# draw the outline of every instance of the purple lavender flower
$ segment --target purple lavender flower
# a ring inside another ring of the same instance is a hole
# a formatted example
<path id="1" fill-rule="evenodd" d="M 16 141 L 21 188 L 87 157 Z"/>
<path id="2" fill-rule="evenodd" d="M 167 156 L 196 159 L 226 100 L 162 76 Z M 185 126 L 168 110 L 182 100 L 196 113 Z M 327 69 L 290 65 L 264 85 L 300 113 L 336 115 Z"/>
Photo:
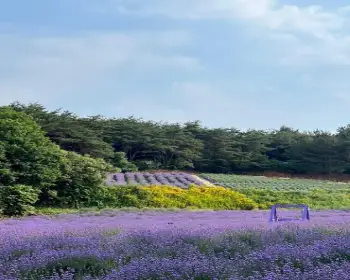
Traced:
<path id="1" fill-rule="evenodd" d="M 116 182 L 117 185 L 126 185 L 125 176 L 125 174 L 123 173 L 116 173 L 115 175 L 114 173 L 114 178 Z"/>
<path id="2" fill-rule="evenodd" d="M 83 279 L 87 280 L 98 279 L 247 279 L 255 280 L 285 279 L 340 279 L 350 280 L 350 212 L 342 211 L 325 211 L 313 212 L 312 219 L 309 223 L 294 222 L 270 224 L 266 222 L 268 211 L 216 211 L 138 212 L 107 211 L 99 213 L 89 213 L 77 215 L 59 215 L 55 217 L 30 217 L 19 219 L 0 220 L 0 279 Z M 287 210 L 284 215 L 289 215 Z"/>

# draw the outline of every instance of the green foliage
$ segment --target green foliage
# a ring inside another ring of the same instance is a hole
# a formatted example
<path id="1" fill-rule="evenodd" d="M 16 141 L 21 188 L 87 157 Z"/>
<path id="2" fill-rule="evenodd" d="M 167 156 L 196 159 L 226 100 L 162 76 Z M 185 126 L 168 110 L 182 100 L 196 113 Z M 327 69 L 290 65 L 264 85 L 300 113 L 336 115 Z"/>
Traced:
<path id="1" fill-rule="evenodd" d="M 63 162 L 61 168 L 62 176 L 56 183 L 55 189 L 57 192 L 57 197 L 62 205 L 78 207 L 82 204 L 88 203 L 98 192 L 100 185 L 102 185 L 106 177 L 107 173 L 113 171 L 113 167 L 107 163 L 102 159 L 95 159 L 88 156 L 83 156 L 73 152 L 62 151 L 63 157 Z"/>
<path id="2" fill-rule="evenodd" d="M 132 161 L 140 170 L 151 169 L 190 169 L 202 172 L 219 173 L 237 173 L 250 172 L 259 173 L 267 171 L 272 171 L 301 174 L 350 174 L 350 159 L 347 155 L 350 151 L 350 126 L 340 127 L 335 134 L 317 130 L 312 132 L 302 132 L 283 126 L 279 129 L 272 131 L 251 130 L 243 132 L 233 128 L 228 129 L 222 128 L 209 129 L 201 126 L 198 121 L 185 123 L 184 125 L 152 122 L 134 118 L 109 119 L 98 116 L 83 118 L 67 111 L 48 111 L 42 106 L 38 104 L 23 105 L 19 103 L 13 103 L 9 107 L 18 112 L 23 112 L 31 116 L 41 127 L 49 138 L 63 149 L 85 155 L 87 154 L 95 158 L 102 158 L 120 168 L 127 171 L 135 171 L 135 166 L 124 160 Z M 2 171 L 4 175 L 3 181 L 10 184 L 14 177 L 6 171 Z M 0 169 L 9 170 L 3 163 Z"/>
<path id="3" fill-rule="evenodd" d="M 150 198 L 149 194 L 139 186 L 124 186 L 120 187 L 112 186 L 101 187 L 94 203 L 98 205 L 96 206 L 105 207 L 118 208 L 127 207 L 131 207 L 142 208 L 147 207 L 147 202 Z"/>
<path id="4" fill-rule="evenodd" d="M 159 162 L 151 160 L 138 160 L 134 162 L 137 167 L 139 171 L 152 170 L 161 168 L 161 164 Z"/>
<path id="5" fill-rule="evenodd" d="M 317 130 L 312 132 L 302 132 L 283 126 L 279 129 L 272 131 L 251 130 L 243 132 L 233 128 L 228 129 L 222 128 L 209 129 L 201 126 L 198 121 L 185 123 L 184 125 L 152 122 L 134 118 L 109 119 L 98 116 L 84 118 L 67 111 L 48 111 L 42 106 L 38 104 L 32 104 L 24 105 L 17 102 L 4 109 L 11 108 L 17 112 L 26 113 L 33 118 L 51 140 L 65 150 L 75 152 L 83 155 L 87 154 L 94 158 L 102 158 L 120 168 L 127 171 L 135 171 L 135 166 L 125 161 L 125 159 L 135 164 L 139 170 L 152 169 L 191 169 L 202 172 L 219 173 L 233 173 L 274 171 L 301 174 L 350 174 L 350 168 L 350 125 L 339 128 L 335 134 Z M 16 178 L 7 172 L 10 168 L 1 164 L 0 169 L 4 175 L 2 179 L 8 185 Z M 2 151 L 0 146 L 0 161 Z"/>
<path id="6" fill-rule="evenodd" d="M 116 266 L 114 260 L 101 260 L 96 257 L 90 256 L 81 256 L 77 257 L 64 258 L 57 260 L 53 260 L 47 264 L 43 267 L 38 269 L 28 270 L 22 272 L 22 277 L 25 279 L 42 279 L 42 275 L 45 275 L 45 278 L 51 278 L 54 276 L 61 278 L 63 271 L 74 270 L 75 279 L 83 279 L 87 275 L 94 277 L 101 277 L 109 272 L 109 271 Z"/>
<path id="7" fill-rule="evenodd" d="M 121 169 L 121 171 L 126 172 L 134 172 L 138 170 L 137 166 L 127 160 L 126 155 L 124 152 L 115 152 L 113 157 L 111 161 L 112 165 L 117 167 Z"/>
<path id="8" fill-rule="evenodd" d="M 33 205 L 37 202 L 39 193 L 39 191 L 30 186 L 22 185 L 16 185 L 12 186 L 6 186 L 0 187 L 0 205 L 2 210 L 2 214 L 6 216 L 20 216 L 32 213 L 34 209 Z"/>
<path id="9" fill-rule="evenodd" d="M 106 204 L 116 207 L 191 207 L 221 209 L 242 208 L 230 193 L 230 202 L 223 198 L 212 201 L 210 191 L 198 194 L 196 189 L 191 188 L 185 191 L 165 190 L 132 188 L 114 189 L 99 188 L 104 183 L 107 173 L 112 171 L 112 165 L 123 171 L 129 171 L 157 169 L 188 170 L 219 173 L 260 173 L 272 171 L 300 174 L 317 174 L 347 176 L 350 172 L 350 125 L 339 128 L 337 133 L 332 134 L 324 131 L 302 132 L 284 126 L 277 130 L 271 132 L 256 130 L 242 131 L 232 128 L 209 129 L 201 126 L 198 121 L 181 124 L 158 123 L 135 118 L 109 119 L 99 116 L 81 118 L 68 111 L 48 111 L 39 104 L 24 105 L 19 103 L 15 103 L 8 106 L 0 107 L 0 185 L 6 186 L 25 185 L 31 186 L 40 192 L 37 206 L 51 206 L 72 207 L 91 206 L 102 207 Z M 329 183 L 325 188 L 318 183 L 286 185 L 272 181 L 257 181 L 253 179 L 241 188 L 222 181 L 224 186 L 247 195 L 265 209 L 274 202 L 307 203 L 314 208 L 344 208 L 349 207 L 348 185 L 341 186 Z M 224 197 L 224 191 L 215 193 L 215 197 Z M 262 189 L 256 188 L 257 184 L 266 186 Z M 199 201 L 197 195 L 202 197 Z"/>
<path id="10" fill-rule="evenodd" d="M 297 179 L 268 178 L 261 176 L 247 176 L 220 174 L 201 174 L 205 178 L 209 178 L 219 184 L 232 189 L 241 193 L 252 199 L 258 204 L 260 209 L 268 209 L 274 204 L 280 203 L 291 204 L 307 204 L 314 209 L 348 209 L 350 206 L 350 183 L 338 183 L 330 181 L 315 180 Z"/>
<path id="11" fill-rule="evenodd" d="M 104 132 L 104 119 L 99 116 L 95 116 L 86 118 L 80 118 L 71 112 L 58 110 L 49 112 L 41 105 L 36 103 L 27 105 L 17 103 L 10 104 L 11 108 L 19 112 L 23 112 L 33 117 L 34 120 L 46 131 L 47 135 L 53 142 L 57 144 L 63 149 L 69 151 L 73 151 L 83 155 L 88 154 L 94 157 L 108 159 L 113 157 L 113 148 L 103 140 Z"/>
<path id="12" fill-rule="evenodd" d="M 60 161 L 61 153 L 59 147 L 46 138 L 44 133 L 31 117 L 23 113 L 17 112 L 7 107 L 0 107 L 0 168 L 1 172 L 0 179 L 0 184 L 6 185 L 21 184 L 30 185 L 34 187 L 45 187 L 53 185 L 60 175 Z"/>
<path id="13" fill-rule="evenodd" d="M 201 140 L 204 145 L 202 152 L 202 156 L 196 160 L 195 165 L 199 170 L 203 172 L 208 171 L 216 173 L 227 173 L 231 171 L 233 166 L 237 165 L 239 160 L 240 149 L 239 144 L 237 140 L 237 135 L 238 131 L 234 129 L 204 129 L 196 128 L 196 137 Z"/>
<path id="14" fill-rule="evenodd" d="M 350 183 L 341 183 L 332 181 L 322 180 L 303 179 L 289 178 L 280 178 L 260 176 L 255 176 L 224 174 L 217 174 L 203 173 L 199 176 L 215 182 L 215 184 L 239 190 L 242 188 L 252 187 L 260 189 L 292 191 L 293 190 L 303 190 L 318 189 L 331 190 L 350 189 Z"/>
<path id="15" fill-rule="evenodd" d="M 260 209 L 268 209 L 274 204 L 305 204 L 309 205 L 313 209 L 350 209 L 350 191 L 342 190 L 336 190 L 332 191 L 319 189 L 312 189 L 304 191 L 299 190 L 291 191 L 281 191 L 281 190 L 250 188 L 243 188 L 238 191 L 240 192 L 257 203 Z"/>
<path id="16" fill-rule="evenodd" d="M 4 185 L 9 185 L 15 180 L 10 169 L 10 164 L 7 162 L 6 157 L 6 151 L 5 142 L 0 142 L 0 183 Z"/>

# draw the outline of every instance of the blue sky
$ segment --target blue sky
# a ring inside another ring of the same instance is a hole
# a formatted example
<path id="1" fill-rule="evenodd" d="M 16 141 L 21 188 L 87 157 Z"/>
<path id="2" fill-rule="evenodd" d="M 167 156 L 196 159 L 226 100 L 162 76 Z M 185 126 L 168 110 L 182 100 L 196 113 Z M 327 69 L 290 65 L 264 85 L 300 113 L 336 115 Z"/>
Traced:
<path id="1" fill-rule="evenodd" d="M 200 120 L 204 126 L 267 129 L 271 129 L 286 125 L 303 130 L 319 129 L 333 131 L 338 127 L 350 123 L 350 3 L 344 0 L 318 1 L 300 0 L 92 0 L 0 0 L 0 106 L 18 100 L 25 103 L 38 102 L 50 109 L 65 108 L 83 116 L 101 114 L 107 116 L 124 117 L 132 115 L 157 121 L 182 122 L 190 120 Z"/>

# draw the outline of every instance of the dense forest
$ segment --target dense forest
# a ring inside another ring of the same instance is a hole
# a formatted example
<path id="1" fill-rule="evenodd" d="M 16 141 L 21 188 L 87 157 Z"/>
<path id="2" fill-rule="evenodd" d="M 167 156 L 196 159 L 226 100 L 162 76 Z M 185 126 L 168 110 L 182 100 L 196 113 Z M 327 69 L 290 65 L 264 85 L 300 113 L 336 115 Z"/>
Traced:
<path id="1" fill-rule="evenodd" d="M 350 174 L 350 126 L 340 127 L 335 134 L 319 130 L 304 132 L 284 126 L 273 131 L 251 130 L 243 131 L 233 128 L 206 128 L 197 121 L 188 122 L 183 124 L 171 123 L 159 123 L 131 117 L 125 118 L 106 118 L 102 116 L 80 117 L 71 112 L 59 110 L 49 111 L 42 105 L 14 103 L 6 107 L 18 112 L 23 112 L 31 117 L 41 128 L 49 139 L 63 150 L 102 159 L 114 166 L 119 167 L 124 171 L 154 169 L 186 170 L 200 172 L 225 173 L 264 172 L 269 171 L 299 174 Z"/>
<path id="2" fill-rule="evenodd" d="M 294 174 L 319 174 L 348 176 L 350 172 L 350 126 L 339 128 L 336 134 L 321 131 L 303 132 L 286 127 L 273 131 L 264 131 L 256 130 L 242 131 L 232 128 L 205 128 L 197 121 L 181 124 L 159 123 L 133 118 L 105 118 L 101 116 L 80 117 L 71 112 L 58 110 L 49 111 L 39 104 L 14 104 L 0 107 L 0 208 L 2 214 L 8 216 L 27 214 L 42 208 L 119 207 L 153 207 L 157 205 L 174 206 L 176 201 L 166 197 L 168 188 L 159 189 L 159 198 L 154 189 L 148 191 L 136 186 L 118 188 L 105 186 L 105 182 L 108 173 L 126 171 L 166 169 L 213 173 L 249 173 L 274 172 Z M 234 205 L 241 194 L 222 189 L 225 199 L 232 199 Z M 253 207 L 248 198 L 247 203 L 241 207 Z M 221 201 L 213 196 L 209 203 Z M 189 195 L 193 190 L 181 194 Z M 198 205 L 204 205 L 201 200 Z M 203 195 L 195 198 L 202 199 Z"/>

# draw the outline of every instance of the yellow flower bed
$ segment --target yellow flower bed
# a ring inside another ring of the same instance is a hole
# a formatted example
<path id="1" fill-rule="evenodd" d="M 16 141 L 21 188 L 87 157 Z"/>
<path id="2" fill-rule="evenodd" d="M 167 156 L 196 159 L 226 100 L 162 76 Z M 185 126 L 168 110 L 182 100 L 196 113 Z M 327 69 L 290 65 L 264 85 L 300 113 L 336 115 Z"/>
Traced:
<path id="1" fill-rule="evenodd" d="M 183 189 L 176 187 L 165 185 L 161 186 L 146 186 L 124 187 L 105 187 L 104 195 L 108 195 L 105 200 L 109 204 L 104 206 L 133 207 L 173 208 L 187 208 L 202 209 L 225 210 L 249 210 L 257 208 L 257 204 L 251 199 L 240 193 L 233 190 L 222 187 L 211 187 L 207 186 L 203 187 L 193 186 L 188 189 Z"/>

